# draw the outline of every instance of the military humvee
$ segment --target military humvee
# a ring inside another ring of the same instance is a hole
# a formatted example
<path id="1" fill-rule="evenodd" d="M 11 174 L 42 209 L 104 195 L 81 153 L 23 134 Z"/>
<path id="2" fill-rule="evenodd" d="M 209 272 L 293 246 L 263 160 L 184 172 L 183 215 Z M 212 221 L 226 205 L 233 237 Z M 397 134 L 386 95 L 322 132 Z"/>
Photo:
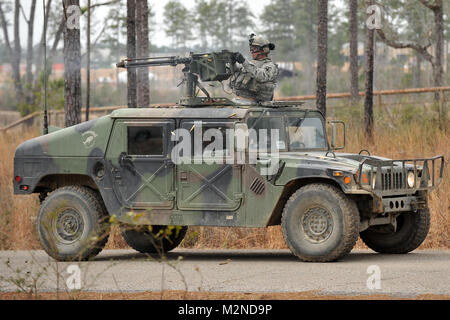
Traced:
<path id="1" fill-rule="evenodd" d="M 121 224 L 125 240 L 132 248 L 144 253 L 167 252 L 177 247 L 184 238 L 188 226 L 241 227 L 264 227 L 280 225 L 287 244 L 294 254 L 304 261 L 319 262 L 335 261 L 350 253 L 360 235 L 369 248 L 381 253 L 407 253 L 417 248 L 425 239 L 429 230 L 430 214 L 427 204 L 427 195 L 442 182 L 444 158 L 391 160 L 372 156 L 365 150 L 358 154 L 335 153 L 346 145 L 337 146 L 337 141 L 345 141 L 345 124 L 332 120 L 329 142 L 326 122 L 322 113 L 299 102 L 281 102 L 238 104 L 227 99 L 197 98 L 195 104 L 180 104 L 165 108 L 125 109 L 115 111 L 110 115 L 27 141 L 17 148 L 14 160 L 14 192 L 19 195 L 40 194 L 41 204 L 37 220 L 37 229 L 42 246 L 50 256 L 61 261 L 91 259 L 106 245 L 111 219 Z M 198 160 L 193 150 L 184 152 L 184 162 L 175 161 L 173 152 L 179 141 L 190 142 L 198 135 L 203 138 L 199 146 L 203 159 Z M 253 148 L 255 136 L 248 133 L 252 130 L 269 133 L 263 148 Z M 223 141 L 207 154 L 208 142 Z M 215 129 L 216 135 L 205 138 L 209 129 Z M 239 132 L 230 141 L 226 132 Z M 184 139 L 179 139 L 179 130 L 184 130 Z M 223 139 L 217 138 L 217 132 L 223 135 Z M 217 161 L 206 161 L 212 157 Z"/>

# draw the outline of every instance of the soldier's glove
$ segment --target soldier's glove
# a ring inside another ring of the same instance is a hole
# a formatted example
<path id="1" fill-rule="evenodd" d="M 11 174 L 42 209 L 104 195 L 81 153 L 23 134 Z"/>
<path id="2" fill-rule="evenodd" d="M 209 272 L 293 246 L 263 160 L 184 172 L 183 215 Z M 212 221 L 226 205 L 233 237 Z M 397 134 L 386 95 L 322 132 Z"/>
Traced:
<path id="1" fill-rule="evenodd" d="M 245 60 L 244 56 L 240 53 L 235 53 L 234 60 L 239 63 L 242 64 L 246 61 Z"/>

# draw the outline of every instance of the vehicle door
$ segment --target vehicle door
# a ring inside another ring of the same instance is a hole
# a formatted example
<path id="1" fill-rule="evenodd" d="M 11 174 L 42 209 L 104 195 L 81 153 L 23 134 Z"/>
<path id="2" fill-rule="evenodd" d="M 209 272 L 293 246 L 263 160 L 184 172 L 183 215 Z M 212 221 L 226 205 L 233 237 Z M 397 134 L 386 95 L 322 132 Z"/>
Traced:
<path id="1" fill-rule="evenodd" d="M 158 121 L 144 120 L 117 120 L 111 138 L 107 154 L 107 162 L 113 175 L 113 189 L 122 205 L 128 208 L 147 208 L 170 209 L 174 208 L 175 193 L 174 189 L 175 167 L 170 158 L 172 144 L 170 136 L 175 129 L 175 122 L 171 120 Z"/>
<path id="2" fill-rule="evenodd" d="M 177 184 L 178 188 L 177 199 L 178 208 L 182 210 L 208 210 L 235 211 L 240 208 L 242 197 L 242 165 L 237 165 L 234 159 L 234 143 L 230 145 L 230 137 L 227 133 L 227 130 L 234 130 L 234 121 L 201 121 L 201 129 L 198 128 L 199 121 L 189 120 L 185 120 L 180 123 L 180 128 L 186 132 L 190 132 L 192 151 L 192 155 L 187 163 L 177 165 Z M 214 150 L 212 153 L 207 151 L 212 142 L 216 142 L 217 137 L 208 136 L 211 132 L 222 135 L 223 146 L 222 150 Z M 201 156 L 195 154 L 195 137 L 197 130 L 200 130 L 201 136 Z M 206 138 L 203 142 L 202 138 Z"/>

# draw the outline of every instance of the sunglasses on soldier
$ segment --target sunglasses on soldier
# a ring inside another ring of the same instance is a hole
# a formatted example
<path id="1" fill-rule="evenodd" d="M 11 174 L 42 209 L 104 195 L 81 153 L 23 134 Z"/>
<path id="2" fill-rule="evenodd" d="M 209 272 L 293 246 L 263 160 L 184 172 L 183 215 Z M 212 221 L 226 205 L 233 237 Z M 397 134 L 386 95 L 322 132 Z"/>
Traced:
<path id="1" fill-rule="evenodd" d="M 257 46 L 251 46 L 250 48 L 250 52 L 253 53 L 257 53 L 263 51 L 263 49 L 261 47 Z"/>

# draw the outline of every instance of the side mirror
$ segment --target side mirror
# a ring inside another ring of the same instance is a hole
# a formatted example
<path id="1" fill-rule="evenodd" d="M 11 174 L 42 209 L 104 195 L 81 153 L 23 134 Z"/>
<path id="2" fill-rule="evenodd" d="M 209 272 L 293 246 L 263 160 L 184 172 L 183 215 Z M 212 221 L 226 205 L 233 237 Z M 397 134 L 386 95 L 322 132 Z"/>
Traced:
<path id="1" fill-rule="evenodd" d="M 346 142 L 346 126 L 345 122 L 338 120 L 337 120 L 329 122 L 331 123 L 332 132 L 331 143 L 331 149 L 334 150 L 341 150 L 345 148 Z M 342 145 L 340 146 L 336 145 L 338 144 L 338 140 L 341 141 Z M 339 134 L 338 135 L 338 130 L 340 126 L 343 130 L 339 130 Z"/>

